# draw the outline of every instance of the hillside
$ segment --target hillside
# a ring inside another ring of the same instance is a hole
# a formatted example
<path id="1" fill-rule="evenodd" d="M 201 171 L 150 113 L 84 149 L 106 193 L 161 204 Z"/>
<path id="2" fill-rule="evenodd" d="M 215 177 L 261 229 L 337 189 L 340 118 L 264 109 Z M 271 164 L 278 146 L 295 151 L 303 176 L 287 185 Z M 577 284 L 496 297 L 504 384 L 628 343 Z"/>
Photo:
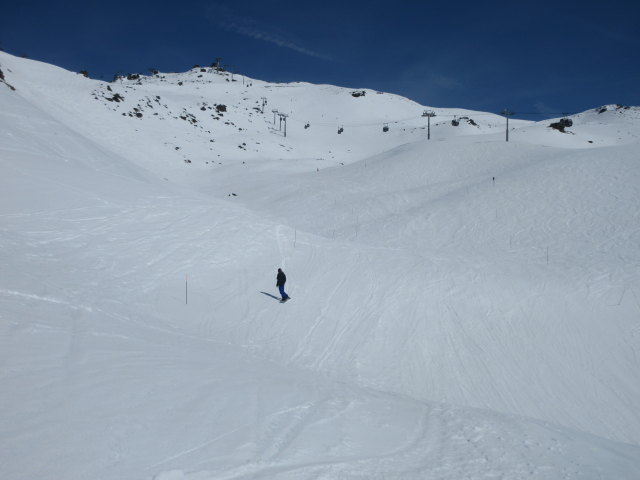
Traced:
<path id="1" fill-rule="evenodd" d="M 394 95 L 367 90 L 305 84 L 271 84 L 198 66 L 188 72 L 124 78 L 109 84 L 0 52 L 0 65 L 6 85 L 0 83 L 0 217 L 1 374 L 0 474 L 12 479 L 154 478 L 158 480 L 244 478 L 436 478 L 637 478 L 640 474 L 640 367 L 637 355 L 640 311 L 639 244 L 640 167 L 637 156 L 640 108 L 609 106 L 578 114 L 564 133 L 540 123 L 511 120 L 510 142 L 504 142 L 504 118 L 488 113 L 426 107 Z M 280 306 L 274 286 L 277 266 L 285 269 L 292 301 Z M 287 115 L 287 136 L 274 119 L 273 108 Z M 427 141 L 425 110 L 435 111 Z"/>

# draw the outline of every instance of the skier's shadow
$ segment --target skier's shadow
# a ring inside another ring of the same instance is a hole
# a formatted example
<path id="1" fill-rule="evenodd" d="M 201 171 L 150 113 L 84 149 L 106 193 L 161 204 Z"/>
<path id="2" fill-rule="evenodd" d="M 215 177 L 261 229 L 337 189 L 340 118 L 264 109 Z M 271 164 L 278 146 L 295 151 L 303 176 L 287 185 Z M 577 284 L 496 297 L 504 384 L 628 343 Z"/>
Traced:
<path id="1" fill-rule="evenodd" d="M 263 291 L 259 292 L 261 293 L 276 300 L 280 301 L 281 299 L 282 298 L 273 295 L 269 293 Z"/>

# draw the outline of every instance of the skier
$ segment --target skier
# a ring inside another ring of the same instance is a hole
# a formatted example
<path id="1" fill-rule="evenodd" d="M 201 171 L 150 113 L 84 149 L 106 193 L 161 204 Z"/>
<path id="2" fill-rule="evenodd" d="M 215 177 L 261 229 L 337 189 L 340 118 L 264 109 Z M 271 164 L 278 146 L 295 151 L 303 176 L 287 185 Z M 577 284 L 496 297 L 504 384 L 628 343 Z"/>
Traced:
<path id="1" fill-rule="evenodd" d="M 283 303 L 290 299 L 290 298 L 286 293 L 284 290 L 284 286 L 286 282 L 286 276 L 284 272 L 283 272 L 281 268 L 278 268 L 277 278 L 277 282 L 276 285 L 279 289 L 282 298 L 281 302 Z"/>

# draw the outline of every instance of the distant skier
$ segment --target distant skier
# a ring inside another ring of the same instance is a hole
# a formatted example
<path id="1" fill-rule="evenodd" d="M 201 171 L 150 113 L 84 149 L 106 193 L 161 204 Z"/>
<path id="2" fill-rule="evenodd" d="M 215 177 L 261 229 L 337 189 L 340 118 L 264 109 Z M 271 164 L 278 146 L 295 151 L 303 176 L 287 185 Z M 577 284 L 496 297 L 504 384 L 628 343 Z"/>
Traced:
<path id="1" fill-rule="evenodd" d="M 281 302 L 285 302 L 291 298 L 285 293 L 284 286 L 286 282 L 286 276 L 284 272 L 283 272 L 281 268 L 278 268 L 277 279 L 277 283 L 276 285 L 279 289 L 280 294 L 282 298 Z"/>

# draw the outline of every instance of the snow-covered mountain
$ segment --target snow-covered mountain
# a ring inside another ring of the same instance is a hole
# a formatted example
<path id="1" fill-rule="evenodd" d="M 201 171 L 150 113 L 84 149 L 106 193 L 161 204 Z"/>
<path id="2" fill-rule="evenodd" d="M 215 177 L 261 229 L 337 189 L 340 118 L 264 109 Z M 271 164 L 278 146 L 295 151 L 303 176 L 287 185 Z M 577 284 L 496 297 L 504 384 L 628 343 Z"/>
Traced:
<path id="1" fill-rule="evenodd" d="M 366 89 L 304 84 L 271 84 L 201 66 L 184 73 L 128 76 L 108 83 L 0 52 L 0 262 L 3 274 L 0 280 L 0 473 L 3 479 L 54 479 L 391 478 L 404 479 L 515 478 L 640 478 L 640 277 L 640 215 L 640 108 L 608 105 L 573 116 L 559 126 L 510 119 L 509 142 L 505 142 L 505 119 L 495 114 L 422 106 L 402 97 Z M 276 268 L 284 268 L 292 301 L 281 306 L 274 285 Z M 433 111 L 428 140 L 426 111 Z"/>

